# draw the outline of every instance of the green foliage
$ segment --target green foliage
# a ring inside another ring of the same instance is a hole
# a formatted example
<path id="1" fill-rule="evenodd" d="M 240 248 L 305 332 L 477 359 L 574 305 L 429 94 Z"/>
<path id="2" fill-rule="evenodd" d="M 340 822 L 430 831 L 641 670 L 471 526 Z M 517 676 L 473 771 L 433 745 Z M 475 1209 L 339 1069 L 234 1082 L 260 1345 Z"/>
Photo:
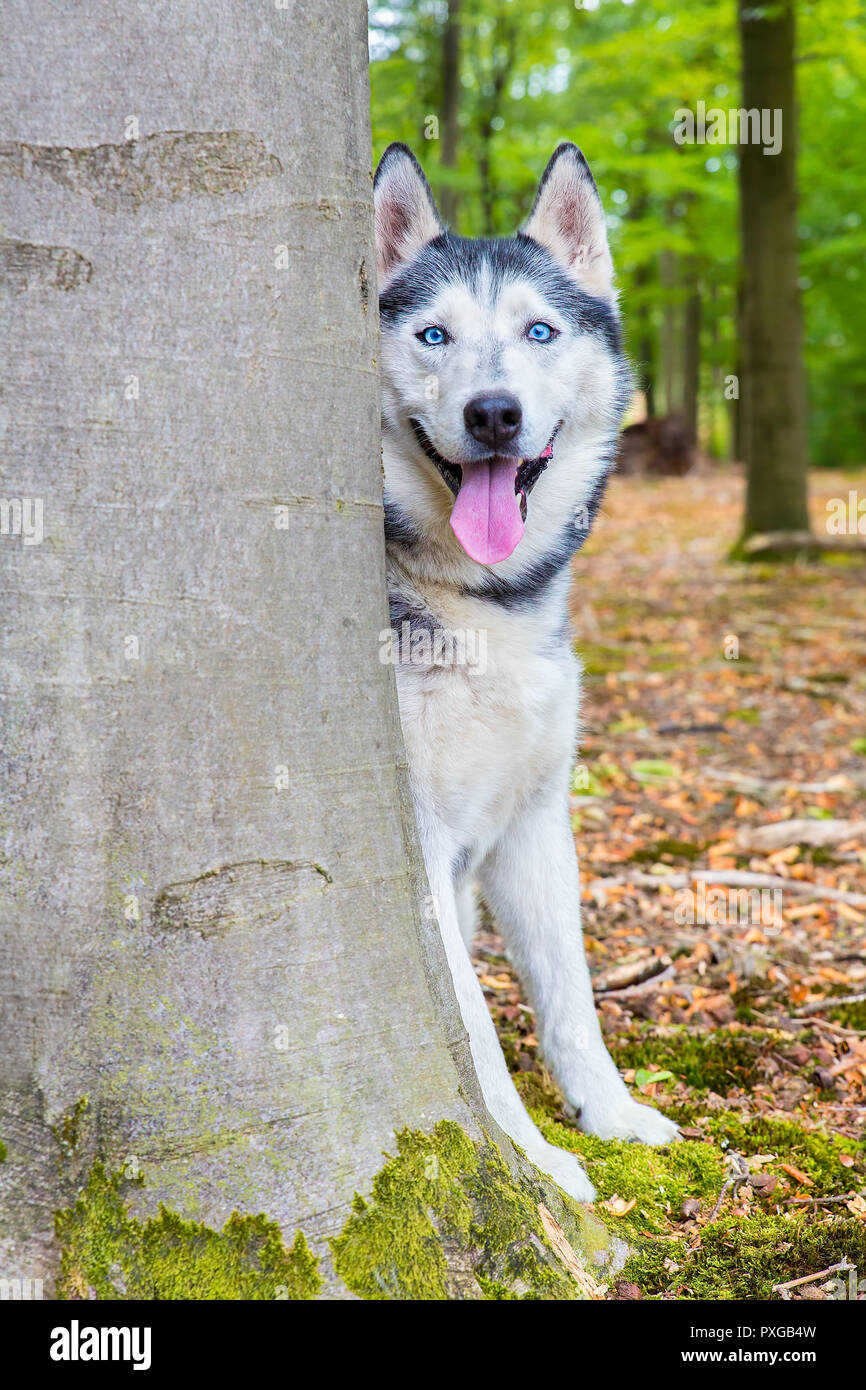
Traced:
<path id="1" fill-rule="evenodd" d="M 456 227 L 465 234 L 510 234 L 528 214 L 541 171 L 556 144 L 565 137 L 581 144 L 593 168 L 607 212 L 631 355 L 662 396 L 665 374 L 660 358 L 663 319 L 672 314 L 675 336 L 681 336 L 683 303 L 694 288 L 701 297 L 701 432 L 707 449 L 732 451 L 725 379 L 738 373 L 736 315 L 739 273 L 737 146 L 674 142 L 675 112 L 680 108 L 737 108 L 741 104 L 736 6 L 729 0 L 656 0 L 525 3 L 514 0 L 463 0 L 457 165 L 443 169 L 435 120 L 441 118 L 443 82 L 442 35 L 448 0 L 396 0 L 387 7 L 371 6 L 372 114 L 375 157 L 394 138 L 406 141 L 419 153 L 437 195 L 447 184 L 458 196 Z M 799 209 L 812 462 L 820 464 L 860 463 L 866 411 L 866 269 L 866 216 L 863 212 L 862 133 L 866 117 L 866 36 L 860 0 L 836 0 L 832 6 L 801 0 L 798 5 Z M 677 402 L 679 358 L 668 366 Z"/>

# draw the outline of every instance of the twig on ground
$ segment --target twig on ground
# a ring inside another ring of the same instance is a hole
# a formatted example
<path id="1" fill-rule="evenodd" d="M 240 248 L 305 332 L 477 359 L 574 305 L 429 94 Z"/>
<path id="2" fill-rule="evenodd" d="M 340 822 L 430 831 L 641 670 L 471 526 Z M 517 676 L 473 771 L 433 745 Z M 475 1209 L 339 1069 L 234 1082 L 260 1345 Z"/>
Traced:
<path id="1" fill-rule="evenodd" d="M 726 1194 L 730 1189 L 740 1186 L 749 1176 L 749 1168 L 743 1156 L 734 1150 L 729 1156 L 731 1172 L 724 1183 L 715 1205 L 708 1219 L 709 1223 L 713 1222 L 719 1214 Z"/>
<path id="2" fill-rule="evenodd" d="M 720 732 L 725 732 L 725 725 L 721 722 L 687 723 L 666 722 L 658 725 L 657 733 L 663 736 L 696 734 Z"/>
<path id="3" fill-rule="evenodd" d="M 563 1230 L 544 1203 L 538 1203 L 538 1212 L 548 1238 L 558 1258 L 568 1270 L 585 1296 L 594 1300 L 603 1299 L 607 1289 L 607 1285 L 600 1285 L 584 1267 L 567 1239 Z"/>
<path id="4" fill-rule="evenodd" d="M 801 1206 L 812 1205 L 821 1205 L 829 1203 L 847 1202 L 851 1200 L 853 1196 L 862 1194 L 849 1193 L 844 1195 L 838 1195 L 808 1198 L 804 1197 L 797 1197 L 786 1199 L 780 1205 L 797 1205 Z"/>
<path id="5" fill-rule="evenodd" d="M 800 782 L 784 779 L 762 777 L 756 774 L 734 771 L 721 768 L 709 767 L 704 770 L 704 775 L 711 779 L 754 790 L 762 790 L 772 792 L 790 789 L 802 793 L 813 795 L 829 793 L 841 793 L 863 785 L 866 780 L 861 774 L 838 774 L 835 778 L 818 782 Z"/>
<path id="6" fill-rule="evenodd" d="M 739 849 L 763 855 L 791 845 L 804 845 L 815 848 L 829 848 L 849 841 L 862 840 L 866 834 L 866 820 L 790 818 L 756 827 L 746 826 L 738 833 L 736 842 Z"/>
<path id="7" fill-rule="evenodd" d="M 674 965 L 670 965 L 655 975 L 644 981 L 636 984 L 609 990 L 596 990 L 596 995 L 600 1000 L 609 999 L 615 999 L 643 994 L 651 990 L 663 982 L 673 977 L 675 973 Z"/>
<path id="8" fill-rule="evenodd" d="M 843 541 L 814 535 L 808 531 L 777 531 L 751 535 L 743 544 L 743 553 L 749 557 L 787 555 L 794 553 L 801 553 L 807 555 L 815 552 L 838 553 L 858 553 L 866 549 L 866 540 L 856 536 Z"/>
<path id="9" fill-rule="evenodd" d="M 588 884 L 590 890 L 598 888 L 602 890 L 611 885 L 629 885 L 659 889 L 663 884 L 679 889 L 701 882 L 709 886 L 749 887 L 773 889 L 809 896 L 817 900 L 841 902 L 854 907 L 866 908 L 866 894 L 850 892 L 800 879 L 791 879 L 776 875 L 737 870 L 715 871 L 697 869 L 690 872 L 654 875 L 641 873 L 596 878 Z"/>
<path id="10" fill-rule="evenodd" d="M 813 1017 L 811 1027 L 828 1032 L 839 1037 L 859 1037 L 866 1036 L 866 1030 L 860 1030 L 846 1027 L 829 1020 Z M 789 1019 L 793 1023 L 797 1023 L 797 1017 Z"/>
<path id="11" fill-rule="evenodd" d="M 866 991 L 856 994 L 840 996 L 831 996 L 821 1000 L 816 1000 L 805 1004 L 792 1016 L 796 1018 L 806 1017 L 826 1009 L 846 1004 L 858 1003 L 866 1001 Z M 845 1030 L 854 1032 L 859 1030 Z"/>
<path id="12" fill-rule="evenodd" d="M 779 1292 L 784 1300 L 791 1289 L 813 1282 L 818 1279 L 836 1273 L 851 1271 L 855 1267 L 845 1260 L 816 1273 L 772 1286 L 772 1292 Z"/>

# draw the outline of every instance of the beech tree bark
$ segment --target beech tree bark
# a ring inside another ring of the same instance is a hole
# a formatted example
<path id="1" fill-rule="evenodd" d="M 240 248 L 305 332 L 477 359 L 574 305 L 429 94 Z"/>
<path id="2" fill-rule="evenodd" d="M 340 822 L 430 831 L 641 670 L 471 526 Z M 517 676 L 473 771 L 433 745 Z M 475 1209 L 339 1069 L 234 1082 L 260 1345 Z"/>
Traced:
<path id="1" fill-rule="evenodd" d="M 336 1270 L 329 1238 L 345 1230 L 355 1189 L 367 1194 L 399 1130 L 428 1134 L 438 1121 L 453 1122 L 473 1145 L 499 1138 L 509 1183 L 531 1203 L 527 1240 L 541 1194 L 566 1223 L 570 1213 L 500 1136 L 481 1102 L 417 851 L 391 669 L 379 661 L 379 633 L 386 625 L 365 7 L 334 0 L 247 7 L 220 0 L 198 10 L 166 2 L 119 12 L 105 1 L 40 10 L 9 0 L 2 21 L 7 81 L 0 102 L 5 237 L 0 247 L 6 339 L 3 496 L 35 523 L 3 534 L 3 768 L 0 981 L 4 1043 L 0 1065 L 0 1276 L 39 1279 L 75 1296 L 132 1296 L 132 1285 L 211 1295 L 195 1274 L 146 1275 L 127 1246 L 114 1264 L 93 1243 L 106 1235 L 87 1211 L 95 1159 L 123 1180 L 123 1206 L 132 1221 L 154 1220 L 159 1204 L 210 1229 L 191 1240 L 198 1251 L 233 1213 L 264 1213 L 288 1246 L 299 1228 L 312 1248 L 325 1296 L 410 1296 L 412 1272 L 370 1261 L 354 1279 Z M 491 1253 L 444 1242 L 440 1260 L 447 1296 L 482 1297 L 471 1270 Z M 443 1179 L 434 1163 L 417 1206 L 423 1219 Z M 133 1240 L 109 1202 L 110 1241 Z M 540 1267 L 564 1270 L 541 1230 Z M 150 1228 L 178 1257 L 179 1229 Z"/>

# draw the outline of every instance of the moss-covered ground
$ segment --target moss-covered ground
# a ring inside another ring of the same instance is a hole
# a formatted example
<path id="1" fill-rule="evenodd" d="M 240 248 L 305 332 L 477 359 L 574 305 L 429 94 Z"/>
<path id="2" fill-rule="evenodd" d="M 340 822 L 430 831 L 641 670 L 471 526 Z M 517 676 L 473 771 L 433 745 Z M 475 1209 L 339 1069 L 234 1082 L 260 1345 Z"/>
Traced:
<path id="1" fill-rule="evenodd" d="M 866 1185 L 866 1146 L 856 1139 L 833 1134 L 805 1120 L 766 1116 L 745 1117 L 737 1111 L 707 1105 L 708 1092 L 694 1089 L 687 1100 L 661 1106 L 681 1123 L 686 1137 L 662 1150 L 582 1135 L 564 1111 L 561 1097 L 549 1077 L 542 1070 L 518 1073 L 516 1080 L 536 1121 L 548 1140 L 579 1154 L 598 1191 L 600 1212 L 610 1227 L 628 1240 L 631 1254 L 611 1297 L 626 1288 L 628 1297 L 760 1300 L 778 1298 L 773 1286 L 845 1262 L 866 1273 L 866 1203 L 853 1194 Z M 749 1176 L 725 1193 L 716 1216 L 712 1217 L 734 1165 Z M 666 1064 L 677 1066 L 676 1050 L 668 1038 L 663 1056 Z M 837 1275 L 818 1282 L 816 1287 L 830 1297 Z"/>

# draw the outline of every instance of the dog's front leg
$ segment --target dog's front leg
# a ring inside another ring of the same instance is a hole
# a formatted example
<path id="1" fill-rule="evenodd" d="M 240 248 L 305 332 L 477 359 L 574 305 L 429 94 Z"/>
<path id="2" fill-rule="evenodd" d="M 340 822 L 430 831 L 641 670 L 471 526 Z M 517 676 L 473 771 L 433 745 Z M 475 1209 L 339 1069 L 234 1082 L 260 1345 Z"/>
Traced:
<path id="1" fill-rule="evenodd" d="M 659 1145 L 676 1138 L 677 1126 L 655 1110 L 632 1099 L 604 1043 L 595 1010 L 590 977 L 582 941 L 577 860 L 568 817 L 565 791 L 549 788 L 520 810 L 481 869 L 483 891 L 509 946 L 512 959 L 531 997 L 542 1052 L 571 1106 L 577 1111 L 580 1128 L 604 1138 L 623 1138 Z"/>
<path id="2" fill-rule="evenodd" d="M 434 904 L 462 1018 L 468 1034 L 472 1056 L 487 1108 L 498 1123 L 525 1151 L 531 1162 L 554 1179 L 564 1190 L 579 1201 L 592 1201 L 595 1195 L 593 1187 L 574 1155 L 545 1141 L 527 1113 L 510 1077 L 492 1020 L 460 930 L 456 900 L 451 874 L 452 855 L 437 849 L 428 842 L 423 848 Z M 423 842 L 424 820 L 420 816 Z"/>

